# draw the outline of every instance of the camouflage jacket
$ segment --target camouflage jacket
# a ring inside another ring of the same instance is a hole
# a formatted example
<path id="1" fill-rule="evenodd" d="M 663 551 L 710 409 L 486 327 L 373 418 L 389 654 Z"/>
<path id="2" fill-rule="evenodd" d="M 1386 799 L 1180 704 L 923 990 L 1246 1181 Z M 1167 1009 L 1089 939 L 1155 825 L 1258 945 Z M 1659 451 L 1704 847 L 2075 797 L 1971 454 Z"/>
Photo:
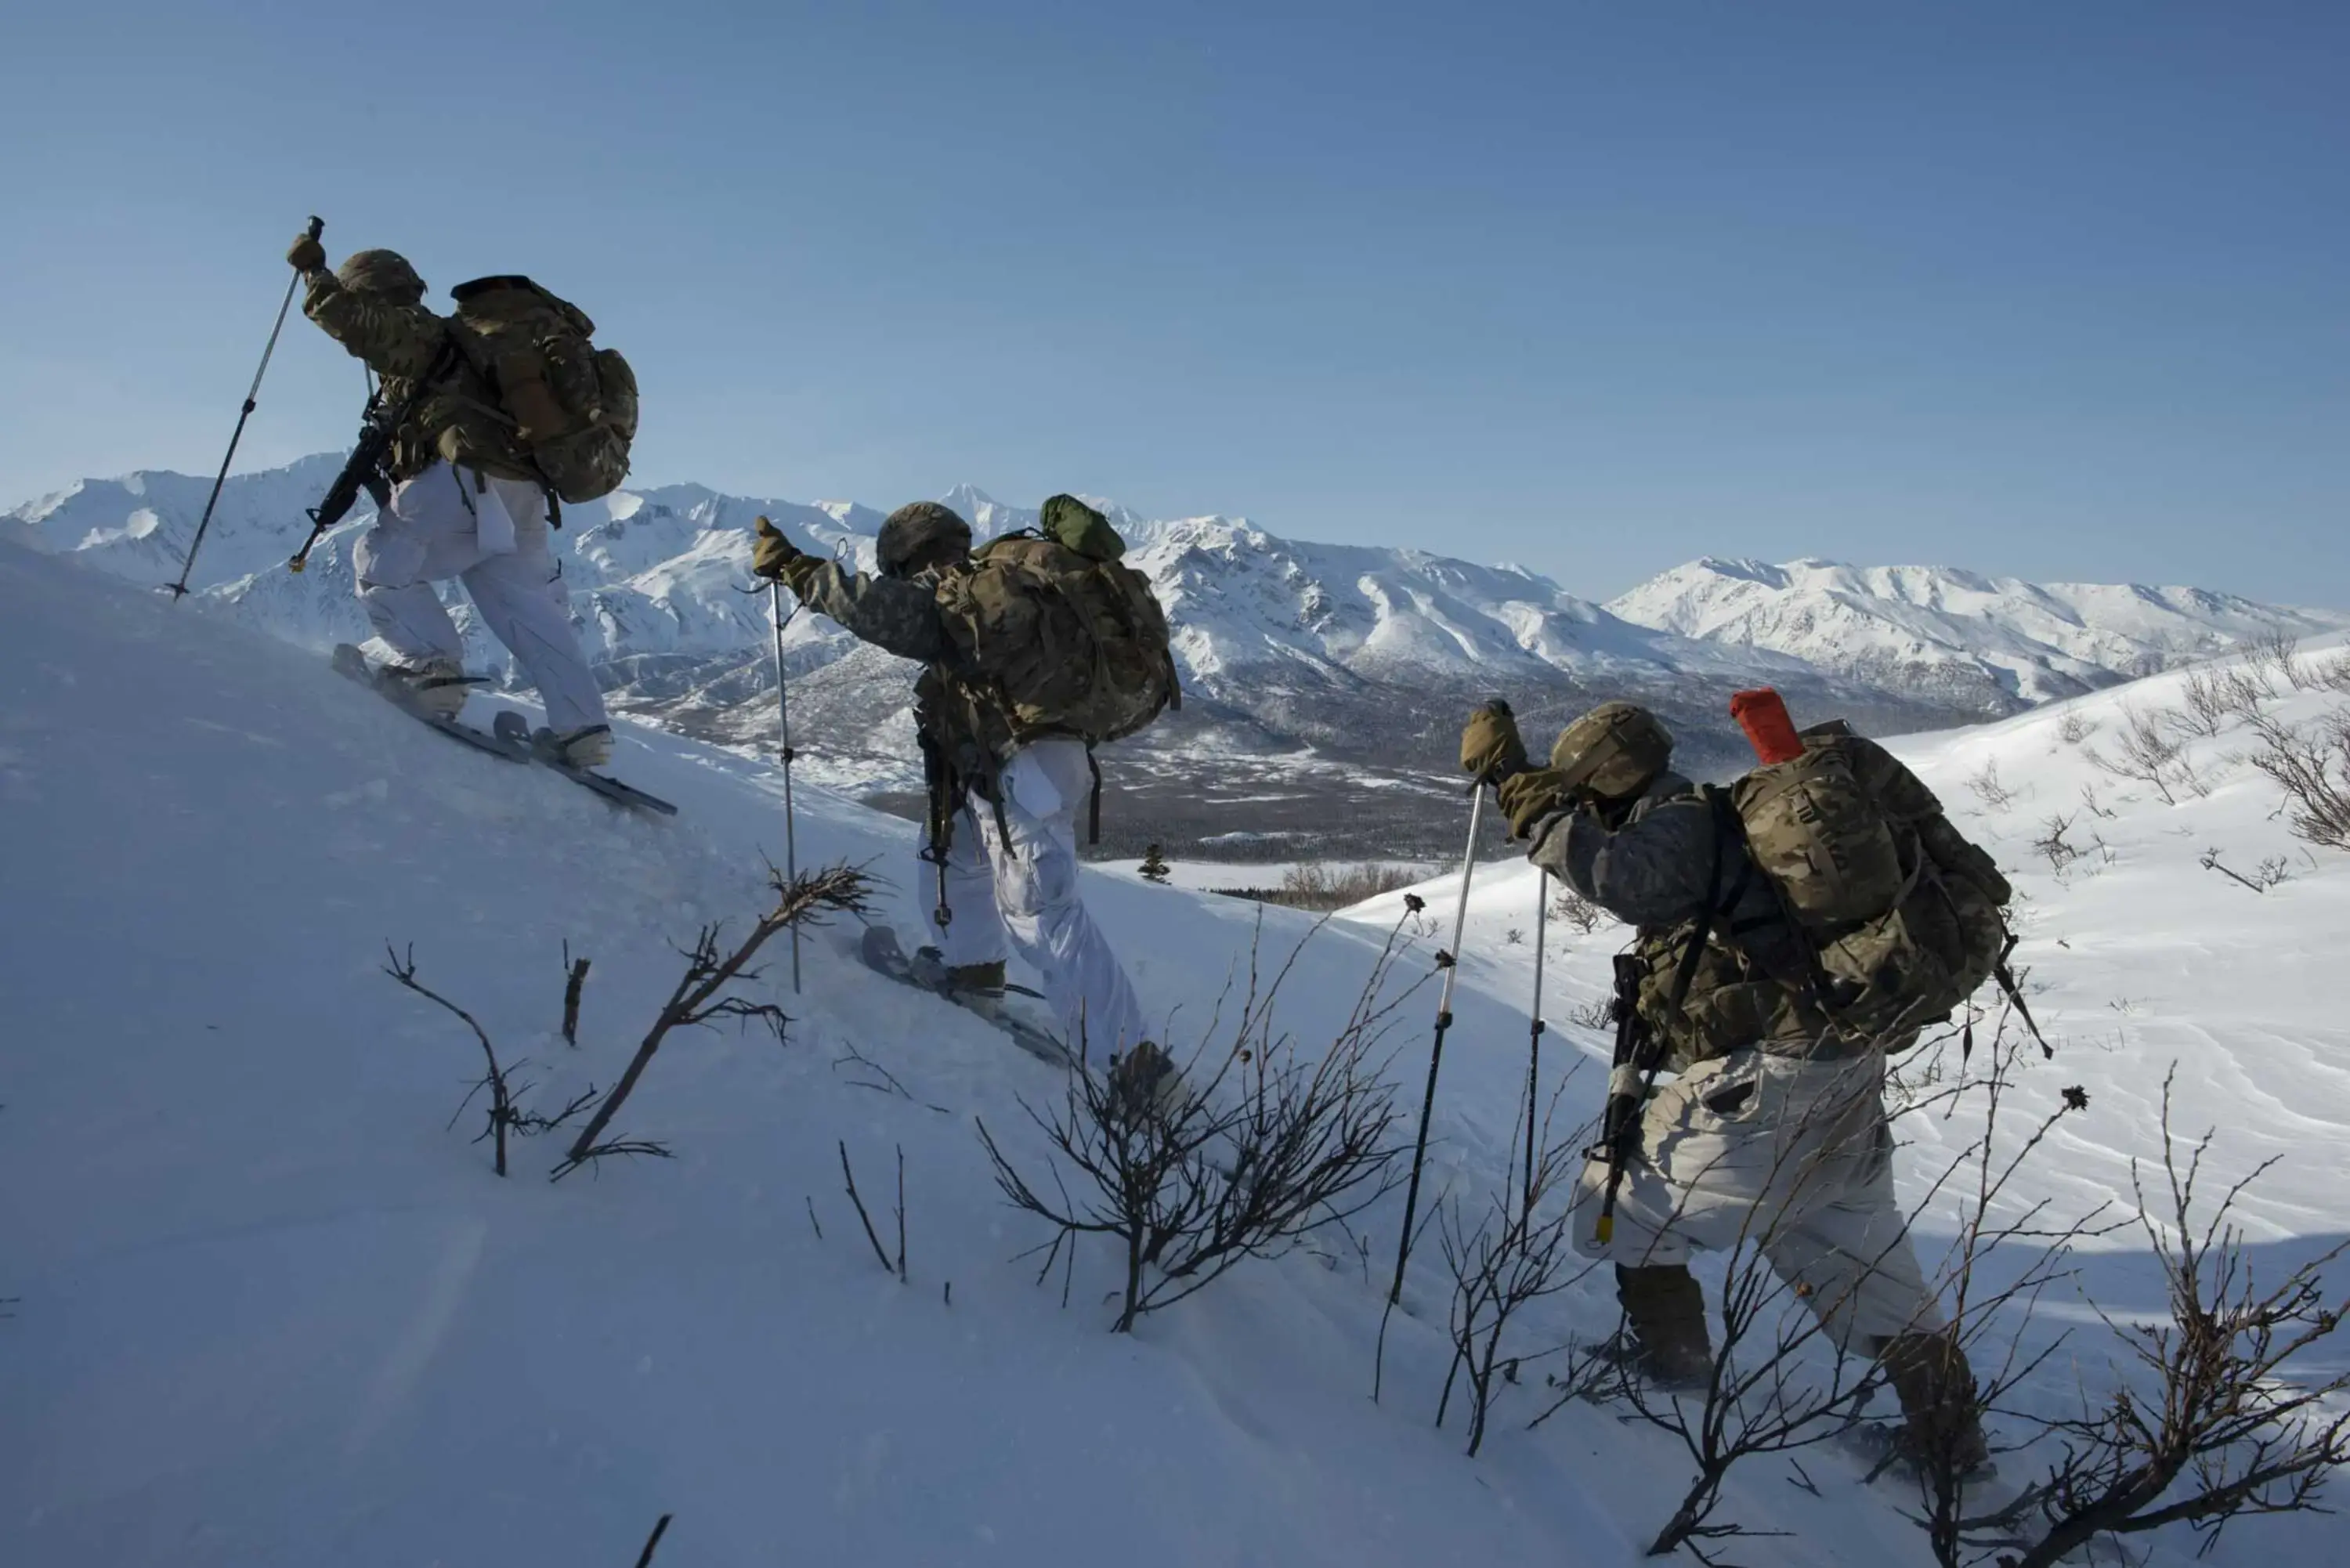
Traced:
<path id="1" fill-rule="evenodd" d="M 305 314 L 381 378 L 384 406 L 394 409 L 406 400 L 421 379 L 440 373 L 409 421 L 392 435 L 390 463 L 392 480 L 406 481 L 443 459 L 498 478 L 544 483 L 542 476 L 515 439 L 513 421 L 499 406 L 494 390 L 455 348 L 449 322 L 421 305 L 403 305 L 345 289 L 332 272 L 322 268 L 308 274 Z"/>
<path id="2" fill-rule="evenodd" d="M 1589 805 L 1555 813 L 1534 826 L 1528 859 L 1637 929 L 1636 950 L 1647 965 L 1638 1004 L 1642 1020 L 1669 1044 L 1668 1064 L 1677 1069 L 1752 1045 L 1770 1054 L 1803 1057 L 1843 1054 L 1832 1023 L 1812 1000 L 1810 958 L 1783 911 L 1775 887 L 1750 862 L 1736 826 L 1725 825 L 1713 800 L 1683 776 L 1662 773 L 1615 823 Z M 1681 1004 L 1672 1007 L 1673 985 L 1708 905 L 1715 910 Z"/>
<path id="3" fill-rule="evenodd" d="M 783 568 L 784 582 L 806 607 L 828 617 L 861 640 L 926 666 L 916 685 L 916 722 L 927 753 L 963 784 L 993 798 L 994 776 L 1018 743 L 1005 717 L 957 674 L 960 655 L 938 606 L 935 586 L 927 576 L 906 580 L 845 571 L 834 561 L 801 555 Z"/>

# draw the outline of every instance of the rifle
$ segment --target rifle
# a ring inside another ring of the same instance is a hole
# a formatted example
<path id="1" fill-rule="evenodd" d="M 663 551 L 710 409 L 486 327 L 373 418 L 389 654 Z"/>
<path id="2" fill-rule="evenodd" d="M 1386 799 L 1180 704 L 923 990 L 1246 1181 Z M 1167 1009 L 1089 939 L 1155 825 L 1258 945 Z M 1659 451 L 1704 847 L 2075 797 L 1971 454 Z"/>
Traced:
<path id="1" fill-rule="evenodd" d="M 1607 1096 L 1598 1142 L 1586 1155 L 1607 1163 L 1607 1180 L 1595 1233 L 1602 1245 L 1612 1241 L 1615 1207 L 1627 1166 L 1638 1151 L 1644 1105 L 1665 1054 L 1663 1040 L 1638 1016 L 1638 987 L 1646 971 L 1645 961 L 1634 954 L 1619 953 L 1614 958 L 1614 988 L 1609 1014 L 1617 1028 Z"/>
<path id="2" fill-rule="evenodd" d="M 1608 1161 L 1607 1181 L 1594 1234 L 1603 1246 L 1613 1241 L 1615 1206 L 1627 1163 L 1638 1151 L 1644 1106 L 1667 1054 L 1667 1041 L 1638 1017 L 1638 987 L 1647 969 L 1646 961 L 1633 954 L 1618 954 L 1615 961 L 1615 991 L 1610 1010 L 1618 1028 L 1600 1138 L 1586 1157 Z M 1701 792 L 1715 822 L 1707 899 L 1679 956 L 1665 1005 L 1667 1016 L 1679 1013 L 1717 921 L 1734 910 L 1754 874 L 1752 859 L 1745 853 L 1742 831 L 1727 793 L 1710 785 Z M 1726 896 L 1720 892 L 1726 853 L 1738 853 L 1742 865 Z"/>
<path id="3" fill-rule="evenodd" d="M 380 511 L 390 504 L 391 483 L 388 461 L 394 435 L 410 421 L 428 391 L 440 380 L 456 351 L 453 345 L 445 346 L 425 375 L 417 379 L 396 408 L 386 408 L 381 385 L 370 395 L 363 412 L 359 433 L 348 460 L 318 505 L 306 510 L 312 524 L 311 533 L 287 564 L 294 574 L 305 572 L 307 556 L 320 537 L 344 519 L 364 489 Z"/>

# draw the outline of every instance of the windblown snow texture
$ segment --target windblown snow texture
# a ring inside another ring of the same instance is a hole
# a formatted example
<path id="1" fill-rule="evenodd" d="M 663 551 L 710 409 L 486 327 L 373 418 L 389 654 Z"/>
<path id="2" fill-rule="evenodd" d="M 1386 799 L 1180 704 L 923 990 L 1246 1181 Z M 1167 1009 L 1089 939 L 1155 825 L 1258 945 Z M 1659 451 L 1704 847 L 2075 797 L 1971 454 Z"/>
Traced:
<path id="1" fill-rule="evenodd" d="M 801 997 L 778 962 L 751 992 L 793 1013 L 788 1040 L 722 1031 L 672 1038 L 619 1122 L 678 1156 L 546 1183 L 556 1150 L 525 1139 L 503 1183 L 456 1108 L 479 1059 L 463 1025 L 384 977 L 385 943 L 413 949 L 421 979 L 473 1012 L 546 1104 L 613 1079 L 678 972 L 672 944 L 762 907 L 765 857 L 781 858 L 780 781 L 767 764 L 626 724 L 616 765 L 684 806 L 675 821 L 619 814 L 561 780 L 452 747 L 215 602 L 182 604 L 0 544 L 0 818 L 7 832 L 0 972 L 0 1293 L 17 1298 L 0 1328 L 0 1563 L 179 1568 L 629 1561 L 660 1513 L 675 1513 L 662 1563 L 1018 1563 L 1615 1565 L 1633 1561 L 1688 1468 L 1669 1440 L 1578 1407 L 1527 1432 L 1545 1397 L 1532 1362 L 1476 1461 L 1432 1421 L 1447 1364 L 1445 1278 L 1425 1246 L 1388 1338 L 1386 1398 L 1366 1399 L 1397 1201 L 1326 1247 L 1250 1266 L 1125 1338 L 1107 1334 L 1114 1260 L 1088 1247 L 1067 1284 L 1035 1282 L 1036 1227 L 1002 1205 L 972 1129 L 981 1118 L 1019 1159 L 1043 1158 L 1019 1101 L 1047 1102 L 1059 1082 L 983 1022 L 862 970 L 845 928 L 810 942 Z M 2020 874 L 2033 998 L 2061 1054 L 2022 1085 L 2035 1105 L 2078 1083 L 2092 1098 L 2012 1200 L 2076 1208 L 2126 1189 L 2128 1162 L 2151 1151 L 2153 1095 L 2175 1060 L 2186 1127 L 2217 1126 L 2216 1179 L 2282 1156 L 2245 1210 L 2255 1260 L 2272 1272 L 2343 1235 L 2350 1105 L 2338 958 L 2350 919 L 2350 860 L 2300 857 L 2232 736 L 2195 748 L 2208 793 L 2170 807 L 2094 768 L 2122 704 L 2171 701 L 2171 677 L 1905 749 L 1965 823 Z M 1430 1154 L 1432 1201 L 1482 1202 L 1513 1165 L 1536 884 L 1522 867 L 1479 876 Z M 1089 870 L 1085 888 L 1165 1037 L 1188 1055 L 1228 979 L 1307 936 L 1306 918 Z M 1926 1559 L 1893 1501 L 1813 1464 L 1816 1498 L 1779 1460 L 1733 1473 L 1725 1508 L 1786 1538 L 1739 1542 L 1741 1562 L 1910 1567 Z M 2126 1234 L 2091 1254 L 2044 1324 L 2078 1333 L 2032 1394 L 2053 1403 L 2103 1393 L 2114 1373 L 2095 1314 L 2159 1310 L 2154 1276 Z M 1620 930 L 1554 924 L 1547 1013 L 1564 1127 L 1596 1109 L 1607 1042 L 1571 1019 L 1599 995 Z M 1315 934 L 1285 985 L 1281 1025 L 1308 1042 L 1338 1026 L 1400 910 L 1389 898 Z M 924 897 L 908 826 L 805 787 L 800 862 L 854 861 L 895 877 L 883 914 L 912 927 Z M 2341 1561 L 2339 1522 L 2314 1516 L 2239 1525 L 2211 1561 L 2311 1568 Z M 910 1285 L 877 1265 L 841 1189 L 841 1143 L 885 1231 L 903 1148 Z M 1610 1282 L 1594 1275 L 1527 1318 L 1527 1353 L 1613 1326 Z M 2088 784 L 2106 856 L 2058 877 L 2023 847 Z M 577 1051 L 558 1037 L 564 943 L 595 961 Z M 1413 1100 L 1424 1070 L 1426 991 L 1403 1007 L 1390 1073 Z M 2241 865 L 2285 855 L 2290 879 L 2257 895 L 2199 867 L 2208 846 Z M 1906 1197 L 1966 1130 L 1934 1125 L 1898 1161 Z M 1992 763 L 2013 800 L 1992 812 L 1964 784 Z M 1431 971 L 1434 936 L 1412 937 L 1403 983 Z M 1922 1223 L 1929 1263 L 1950 1234 L 1939 1202 Z M 2066 713 L 2100 727 L 2083 745 L 2062 739 Z M 2160 1568 L 2191 1563 L 2192 1539 L 2165 1544 Z"/>

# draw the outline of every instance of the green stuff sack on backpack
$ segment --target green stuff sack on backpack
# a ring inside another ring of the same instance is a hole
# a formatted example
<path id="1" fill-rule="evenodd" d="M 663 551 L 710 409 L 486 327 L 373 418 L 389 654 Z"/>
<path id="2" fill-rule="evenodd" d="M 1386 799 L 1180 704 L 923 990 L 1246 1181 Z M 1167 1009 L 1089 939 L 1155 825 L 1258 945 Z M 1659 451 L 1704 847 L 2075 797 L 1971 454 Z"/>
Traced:
<path id="1" fill-rule="evenodd" d="M 1016 736 L 1069 733 L 1095 745 L 1131 735 L 1180 701 L 1168 623 L 1146 577 L 1121 563 L 1125 544 L 1103 515 L 1072 496 L 1057 495 L 1045 502 L 1040 515 L 1042 533 L 1003 536 L 978 550 L 968 566 L 948 572 L 938 586 L 939 607 L 968 670 L 1007 717 Z"/>
<path id="2" fill-rule="evenodd" d="M 516 444 L 529 456 L 555 495 L 566 503 L 589 503 L 613 491 L 625 480 L 639 414 L 638 383 L 626 359 L 616 350 L 593 347 L 594 324 L 583 312 L 524 276 L 502 275 L 473 280 L 451 290 L 459 306 L 452 320 L 453 335 L 469 362 L 495 393 L 497 407 L 488 411 L 514 429 Z"/>

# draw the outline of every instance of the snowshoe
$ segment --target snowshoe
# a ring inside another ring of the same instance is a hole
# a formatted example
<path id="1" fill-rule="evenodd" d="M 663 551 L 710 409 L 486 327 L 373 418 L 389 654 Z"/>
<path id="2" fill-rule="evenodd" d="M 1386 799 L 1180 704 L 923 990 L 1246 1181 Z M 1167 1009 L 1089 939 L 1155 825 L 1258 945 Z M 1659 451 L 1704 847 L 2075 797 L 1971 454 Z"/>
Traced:
<path id="1" fill-rule="evenodd" d="M 493 722 L 499 739 L 521 749 L 525 756 L 616 804 L 672 816 L 678 812 L 674 805 L 597 771 L 581 759 L 596 756 L 599 741 L 602 759 L 609 759 L 612 740 L 608 726 L 589 726 L 560 735 L 545 726 L 533 730 L 521 714 L 504 710 Z"/>
<path id="2" fill-rule="evenodd" d="M 1053 1065 L 1066 1069 L 1074 1064 L 1068 1052 L 1054 1035 L 1005 1009 L 1001 993 L 991 996 L 983 989 L 954 985 L 949 979 L 951 972 L 936 949 L 923 948 L 913 958 L 906 955 L 894 929 L 881 924 L 867 927 L 859 944 L 860 958 L 868 967 L 891 980 L 933 992 L 998 1028 L 1026 1052 Z M 1005 984 L 1002 992 L 1035 997 L 1036 993 L 1027 988 Z"/>
<path id="3" fill-rule="evenodd" d="M 478 679 L 463 677 L 452 661 L 432 661 L 446 668 L 435 670 L 431 666 L 372 666 L 356 645 L 339 644 L 333 649 L 332 665 L 337 672 L 371 690 L 403 712 L 455 741 L 504 761 L 522 763 L 529 761 L 528 752 L 499 736 L 463 723 L 453 715 L 463 705 L 464 687 L 479 683 Z M 457 695 L 452 706 L 448 698 L 452 691 Z"/>

